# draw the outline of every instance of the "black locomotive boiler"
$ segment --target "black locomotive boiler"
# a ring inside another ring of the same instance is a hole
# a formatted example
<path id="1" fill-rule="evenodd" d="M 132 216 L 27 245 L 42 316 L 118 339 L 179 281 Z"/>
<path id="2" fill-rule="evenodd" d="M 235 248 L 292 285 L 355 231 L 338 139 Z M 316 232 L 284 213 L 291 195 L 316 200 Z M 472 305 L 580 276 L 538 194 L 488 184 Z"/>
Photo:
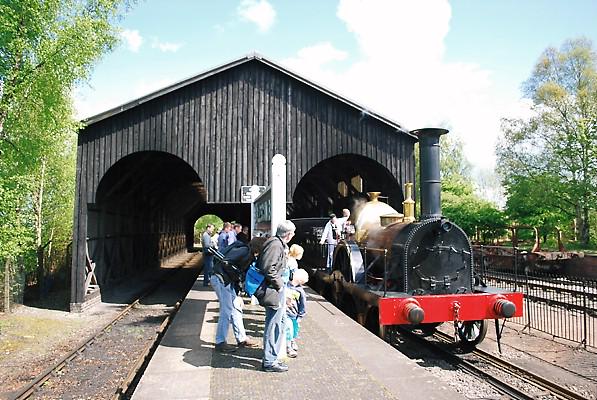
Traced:
<path id="1" fill-rule="evenodd" d="M 453 322 L 461 344 L 475 345 L 483 340 L 490 320 L 506 318 L 522 316 L 523 293 L 502 291 L 481 284 L 473 271 L 473 251 L 468 237 L 462 229 L 441 214 L 440 196 L 439 137 L 449 131 L 442 129 L 429 128 L 412 131 L 419 137 L 421 190 L 421 216 L 419 221 L 414 221 L 414 203 L 410 198 L 408 185 L 403 215 L 387 204 L 377 200 L 378 193 L 370 193 L 371 201 L 355 210 L 354 233 L 340 240 L 334 251 L 333 272 L 329 275 L 319 272 L 318 277 L 323 291 L 362 323 L 373 329 L 394 325 L 408 325 L 430 330 L 444 322 Z M 321 219 L 295 220 L 298 230 L 297 239 L 304 242 L 309 227 L 322 223 Z"/>

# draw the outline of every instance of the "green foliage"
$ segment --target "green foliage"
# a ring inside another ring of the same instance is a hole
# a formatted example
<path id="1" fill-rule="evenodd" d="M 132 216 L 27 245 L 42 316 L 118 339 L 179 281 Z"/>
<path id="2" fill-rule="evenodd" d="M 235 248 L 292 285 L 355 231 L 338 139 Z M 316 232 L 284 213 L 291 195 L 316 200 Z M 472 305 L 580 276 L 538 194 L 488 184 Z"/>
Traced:
<path id="1" fill-rule="evenodd" d="M 209 214 L 210 215 L 205 215 L 201 217 L 195 222 L 194 229 L 194 236 L 196 244 L 201 242 L 201 237 L 206 228 L 207 224 L 212 224 L 215 226 L 214 233 L 219 232 L 222 228 L 224 221 L 220 218 L 218 216 Z"/>
<path id="2" fill-rule="evenodd" d="M 118 15 L 120 7 L 128 3 L 121 0 L 19 0 L 0 3 L 0 258 L 22 256 L 29 270 L 35 267 L 35 251 L 40 247 L 63 253 L 71 239 L 75 176 L 76 132 L 80 125 L 74 117 L 71 93 L 76 85 L 87 79 L 94 63 L 117 43 L 118 31 L 113 24 Z"/>
<path id="3" fill-rule="evenodd" d="M 490 202 L 483 200 L 472 194 L 464 195 L 460 195 L 449 192 L 442 192 L 442 213 L 452 221 L 456 223 L 472 238 L 475 234 L 477 228 L 483 231 L 487 238 L 500 236 L 504 232 L 503 227 L 507 226 L 507 219 L 504 213 L 499 210 Z"/>
<path id="4" fill-rule="evenodd" d="M 477 228 L 482 229 L 487 234 L 497 235 L 505 224 L 505 215 L 497 209 L 495 205 L 488 201 L 481 199 L 476 193 L 472 181 L 470 164 L 466 159 L 463 153 L 463 145 L 461 140 L 455 136 L 443 135 L 441 139 L 441 155 L 442 197 L 442 213 L 461 227 L 471 237 L 475 235 Z"/>
<path id="5" fill-rule="evenodd" d="M 541 232 L 554 232 L 556 227 L 563 229 L 569 238 L 572 231 L 569 226 L 574 216 L 574 209 L 567 210 L 553 200 L 557 198 L 553 192 L 554 188 L 558 188 L 558 182 L 553 181 L 550 176 L 547 175 L 530 180 L 523 176 L 512 175 L 509 180 L 508 189 L 508 198 L 506 204 L 506 211 L 510 218 L 518 224 L 531 226 L 539 228 Z"/>
<path id="6" fill-rule="evenodd" d="M 533 116 L 528 119 L 504 119 L 502 124 L 503 138 L 497 148 L 499 170 L 503 177 L 508 199 L 508 209 L 516 220 L 551 226 L 558 224 L 569 225 L 576 217 L 581 242 L 587 246 L 591 238 L 590 229 L 592 212 L 597 209 L 597 56 L 590 41 L 584 39 L 566 41 L 560 49 L 548 48 L 540 57 L 531 76 L 524 84 L 524 92 L 533 102 Z"/>

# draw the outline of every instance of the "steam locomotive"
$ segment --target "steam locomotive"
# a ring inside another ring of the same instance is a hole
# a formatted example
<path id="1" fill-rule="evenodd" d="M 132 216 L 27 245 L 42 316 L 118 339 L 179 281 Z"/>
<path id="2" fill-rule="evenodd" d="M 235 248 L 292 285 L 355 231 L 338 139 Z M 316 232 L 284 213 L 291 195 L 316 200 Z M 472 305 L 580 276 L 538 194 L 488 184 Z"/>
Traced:
<path id="1" fill-rule="evenodd" d="M 369 193 L 371 201 L 354 211 L 354 230 L 339 240 L 334 252 L 332 274 L 318 272 L 315 281 L 318 290 L 371 330 L 377 330 L 382 336 L 387 326 L 404 325 L 419 328 L 428 333 L 444 322 L 452 322 L 461 345 L 474 346 L 484 340 L 489 320 L 494 319 L 497 331 L 499 319 L 522 316 L 523 302 L 522 293 L 506 292 L 484 285 L 473 269 L 473 251 L 468 237 L 462 229 L 441 214 L 440 199 L 439 137 L 449 131 L 443 129 L 428 128 L 412 131 L 419 136 L 421 189 L 421 216 L 419 221 L 414 220 L 414 202 L 409 195 L 413 184 L 407 184 L 403 215 L 377 199 L 379 193 Z M 316 263 L 317 237 L 326 220 L 318 218 L 294 219 L 297 230 L 295 241 L 306 247 L 307 264 Z"/>

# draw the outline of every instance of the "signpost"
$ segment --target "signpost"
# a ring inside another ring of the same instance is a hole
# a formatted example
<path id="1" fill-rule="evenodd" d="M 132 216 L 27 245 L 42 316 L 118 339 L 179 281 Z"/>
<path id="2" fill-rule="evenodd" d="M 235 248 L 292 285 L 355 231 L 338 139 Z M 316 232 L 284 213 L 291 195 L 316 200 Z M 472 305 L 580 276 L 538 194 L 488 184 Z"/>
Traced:
<path id="1" fill-rule="evenodd" d="M 286 160 L 284 156 L 280 154 L 276 154 L 272 159 L 271 194 L 271 234 L 273 237 L 276 233 L 277 227 L 279 223 L 286 219 Z"/>

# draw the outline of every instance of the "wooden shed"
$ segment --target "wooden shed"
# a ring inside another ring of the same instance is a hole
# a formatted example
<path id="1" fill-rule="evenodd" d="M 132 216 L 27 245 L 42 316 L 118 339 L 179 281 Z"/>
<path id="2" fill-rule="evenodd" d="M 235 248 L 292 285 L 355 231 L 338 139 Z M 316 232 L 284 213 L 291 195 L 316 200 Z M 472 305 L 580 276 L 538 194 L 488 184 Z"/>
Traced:
<path id="1" fill-rule="evenodd" d="M 260 55 L 253 54 L 220 66 L 88 119 L 78 138 L 77 181 L 74 228 L 71 309 L 78 310 L 101 287 L 133 275 L 143 269 L 159 266 L 163 259 L 184 250 L 192 244 L 194 222 L 204 214 L 217 214 L 225 220 L 247 221 L 250 206 L 241 203 L 241 185 L 269 185 L 271 158 L 278 153 L 286 156 L 288 213 L 290 217 L 320 216 L 348 205 L 351 200 L 370 190 L 381 191 L 393 207 L 400 210 L 403 199 L 402 185 L 415 179 L 414 144 L 418 138 L 397 124 L 292 72 Z"/>

